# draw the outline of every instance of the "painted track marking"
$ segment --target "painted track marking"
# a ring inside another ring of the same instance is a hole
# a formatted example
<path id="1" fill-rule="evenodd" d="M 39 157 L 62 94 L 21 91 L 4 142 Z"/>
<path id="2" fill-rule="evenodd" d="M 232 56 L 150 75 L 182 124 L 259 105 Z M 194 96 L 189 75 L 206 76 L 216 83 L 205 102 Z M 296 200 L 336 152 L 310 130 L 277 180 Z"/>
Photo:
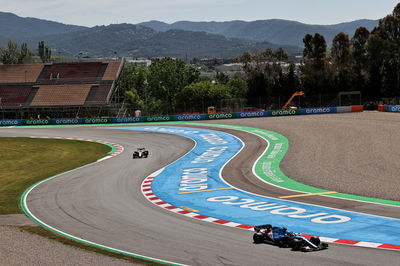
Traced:
<path id="1" fill-rule="evenodd" d="M 199 193 L 206 192 L 215 191 L 224 190 L 235 189 L 232 187 L 226 187 L 224 188 L 211 189 L 205 190 L 199 190 L 195 191 L 183 192 L 177 193 L 180 194 L 186 194 Z"/>
<path id="2" fill-rule="evenodd" d="M 254 226 L 246 224 L 242 224 L 239 222 L 233 222 L 229 221 L 229 218 L 216 218 L 206 215 L 195 213 L 179 208 L 175 207 L 172 202 L 171 204 L 165 201 L 165 195 L 162 196 L 163 199 L 158 198 L 158 196 L 154 193 L 152 188 L 153 184 L 151 184 L 153 180 L 158 174 L 152 174 L 151 177 L 145 179 L 142 183 L 147 184 L 143 187 L 143 193 L 146 198 L 151 202 L 167 210 L 189 217 L 205 221 L 248 230 L 252 230 Z M 364 241 L 354 241 L 347 239 L 341 239 L 334 237 L 327 237 L 321 236 L 321 240 L 326 242 L 344 244 L 356 246 L 369 247 L 374 247 L 384 249 L 396 249 L 400 248 L 400 245 L 389 245 L 381 243 L 377 243 Z M 134 130 L 140 130 L 139 128 L 131 129 Z M 302 234 L 307 237 L 311 235 Z M 146 130 L 152 131 L 148 127 Z M 121 128 L 124 129 L 130 129 L 128 128 Z M 331 193 L 334 194 L 333 190 Z"/>
<path id="3" fill-rule="evenodd" d="M 160 199 L 152 192 L 151 185 L 154 179 L 157 175 L 154 172 L 152 175 L 144 179 L 142 183 L 142 193 L 148 201 L 166 210 L 188 217 L 193 218 L 207 222 L 213 223 L 230 227 L 237 228 L 245 230 L 252 231 L 254 227 L 250 225 L 233 222 L 203 215 L 186 210 L 182 208 L 189 209 L 182 206 L 178 208 L 168 203 L 164 202 L 160 205 Z M 331 243 L 348 245 L 360 247 L 364 247 L 382 249 L 396 250 L 400 250 L 400 245 L 395 245 L 379 243 L 372 242 L 358 241 L 354 241 L 350 240 L 327 237 L 320 236 L 321 241 Z M 301 234 L 303 237 L 309 238 L 313 235 Z M 150 184 L 150 189 L 146 186 L 143 185 L 147 185 Z"/>
<path id="4" fill-rule="evenodd" d="M 313 193 L 301 194 L 286 196 L 277 197 L 280 199 L 292 198 L 299 197 L 313 196 L 320 195 L 324 195 L 337 193 L 339 192 L 334 191 L 331 191 L 327 192 Z"/>
<path id="5" fill-rule="evenodd" d="M 182 206 L 180 206 L 180 208 L 188 210 L 194 212 L 199 212 L 199 210 L 196 210 L 188 207 Z"/>

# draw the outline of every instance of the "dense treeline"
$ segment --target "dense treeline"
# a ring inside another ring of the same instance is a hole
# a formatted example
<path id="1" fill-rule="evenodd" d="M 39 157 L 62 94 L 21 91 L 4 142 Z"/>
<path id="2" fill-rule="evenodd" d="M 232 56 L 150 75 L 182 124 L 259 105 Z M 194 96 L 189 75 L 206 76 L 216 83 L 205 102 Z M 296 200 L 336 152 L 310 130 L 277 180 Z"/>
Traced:
<path id="1" fill-rule="evenodd" d="M 364 101 L 400 96 L 400 3 L 394 9 L 393 13 L 380 20 L 379 24 L 371 33 L 364 27 L 359 27 L 351 38 L 342 32 L 335 36 L 329 52 L 324 36 L 317 33 L 313 35 L 307 34 L 303 40 L 304 45 L 303 62 L 295 73 L 293 63 L 286 67 L 281 64 L 287 57 L 282 50 L 273 51 L 269 50 L 254 54 L 244 53 L 239 59 L 243 64 L 249 86 L 249 98 L 257 97 L 266 98 L 273 96 L 282 96 L 287 97 L 297 90 L 304 90 L 308 95 L 327 94 L 349 91 L 361 91 Z"/>
<path id="2" fill-rule="evenodd" d="M 22 43 L 20 47 L 17 46 L 19 45 L 11 40 L 9 40 L 6 47 L 0 46 L 0 62 L 4 64 L 26 64 L 34 62 L 33 57 L 33 53 L 27 48 L 27 43 Z M 40 41 L 38 44 L 38 55 L 43 63 L 50 62 L 51 58 L 51 49 L 45 45 L 44 41 Z"/>
<path id="3" fill-rule="evenodd" d="M 124 94 L 126 103 L 135 108 L 141 110 L 146 114 L 167 114 L 187 112 L 204 112 L 208 105 L 217 105 L 222 99 L 242 98 L 246 96 L 247 92 L 247 82 L 239 76 L 231 79 L 222 74 L 218 75 L 215 80 L 201 79 L 198 70 L 193 67 L 186 64 L 183 60 L 166 57 L 161 59 L 155 59 L 148 68 L 141 66 L 131 65 L 127 65 L 119 82 L 119 86 Z"/>

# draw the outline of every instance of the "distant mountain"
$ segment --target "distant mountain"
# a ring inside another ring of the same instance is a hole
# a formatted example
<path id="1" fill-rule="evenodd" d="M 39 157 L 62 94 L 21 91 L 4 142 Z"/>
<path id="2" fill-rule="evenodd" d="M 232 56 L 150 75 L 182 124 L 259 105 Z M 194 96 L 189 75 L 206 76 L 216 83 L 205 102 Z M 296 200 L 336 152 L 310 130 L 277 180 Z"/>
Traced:
<path id="1" fill-rule="evenodd" d="M 380 20 L 375 20 L 361 19 L 363 20 L 358 20 L 350 22 L 348 22 L 332 25 L 328 25 L 327 27 L 335 30 L 340 32 L 344 32 L 348 34 L 354 35 L 355 30 L 359 27 L 362 26 L 366 28 L 370 31 L 378 25 L 379 21 Z"/>
<path id="2" fill-rule="evenodd" d="M 34 46 L 39 40 L 43 40 L 51 47 L 57 49 L 56 53 L 75 56 L 79 53 L 93 57 L 112 56 L 149 57 L 167 56 L 183 58 L 204 57 L 229 57 L 241 55 L 246 50 L 251 51 L 269 48 L 277 50 L 280 46 L 265 42 L 259 43 L 234 39 L 229 39 L 221 35 L 217 35 L 203 32 L 199 32 L 179 30 L 171 30 L 163 32 L 155 30 L 145 26 L 128 24 L 116 24 L 107 26 L 98 26 L 84 30 L 60 34 L 41 36 L 26 40 L 30 46 Z M 301 51 L 299 47 L 291 46 L 284 46 L 288 51 L 293 53 Z"/>
<path id="3" fill-rule="evenodd" d="M 181 21 L 170 24 L 158 21 L 152 21 L 141 23 L 139 25 L 147 26 L 159 31 L 166 31 L 172 29 L 177 29 L 191 31 L 202 31 L 215 34 L 219 34 L 229 38 L 234 38 L 245 39 L 257 42 L 263 42 L 265 41 L 276 44 L 287 45 L 304 46 L 302 40 L 306 34 L 310 34 L 319 33 L 325 36 L 329 45 L 333 38 L 337 33 L 342 32 L 349 34 L 351 38 L 358 27 L 363 26 L 371 30 L 378 24 L 378 20 L 361 20 L 333 25 L 311 25 L 293 21 L 277 19 L 271 19 L 269 20 L 260 20 L 248 22 L 244 21 L 210 22 L 199 22 Z"/>
<path id="4" fill-rule="evenodd" d="M 26 38 L 37 36 L 53 34 L 69 32 L 85 29 L 86 27 L 70 25 L 34 18 L 26 18 L 20 17 L 12 13 L 0 12 L 0 34 L 3 38 L 1 39 L 10 39 L 16 41 Z"/>
<path id="5" fill-rule="evenodd" d="M 329 45 L 333 36 L 342 31 L 352 36 L 357 27 L 363 26 L 371 30 L 379 22 L 372 20 L 360 20 L 351 22 L 325 26 L 321 25 L 310 25 L 294 21 L 274 19 L 270 20 L 261 20 L 249 22 L 242 21 L 214 22 L 198 22 L 182 21 L 171 24 L 158 21 L 151 21 L 138 24 L 117 24 L 106 26 L 98 26 L 91 28 L 66 24 L 33 18 L 23 18 L 11 13 L 0 12 L 0 45 L 4 45 L 10 39 L 19 43 L 26 42 L 32 51 L 36 51 L 38 42 L 42 40 L 53 49 L 53 55 L 64 55 L 75 56 L 79 54 L 92 57 L 122 56 L 143 57 L 155 57 L 168 56 L 184 58 L 203 57 L 231 57 L 240 55 L 245 51 L 263 50 L 267 48 L 276 49 L 281 47 L 291 54 L 301 52 L 303 44 L 302 40 L 305 34 L 319 32 L 325 36 Z"/>

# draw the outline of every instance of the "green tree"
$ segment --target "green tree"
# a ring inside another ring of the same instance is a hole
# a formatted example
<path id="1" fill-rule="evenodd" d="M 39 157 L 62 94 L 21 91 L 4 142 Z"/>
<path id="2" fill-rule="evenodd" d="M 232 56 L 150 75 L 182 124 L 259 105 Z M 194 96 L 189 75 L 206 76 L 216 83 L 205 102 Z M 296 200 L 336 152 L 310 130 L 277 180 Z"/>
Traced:
<path id="1" fill-rule="evenodd" d="M 181 102 L 177 102 L 177 95 L 180 94 L 183 89 L 190 84 L 199 80 L 199 74 L 197 70 L 186 64 L 183 60 L 166 57 L 161 59 L 155 59 L 149 67 L 147 79 L 151 95 L 162 101 L 162 106 L 160 111 L 167 114 L 175 113 L 178 106 L 182 107 L 183 103 Z"/>
<path id="2" fill-rule="evenodd" d="M 318 33 L 316 33 L 313 38 L 312 44 L 313 46 L 313 50 L 312 57 L 315 61 L 315 66 L 321 69 L 324 69 L 325 67 L 326 60 L 327 46 L 324 36 L 323 36 Z"/>
<path id="3" fill-rule="evenodd" d="M 303 53 L 303 57 L 305 58 L 309 58 L 313 57 L 313 36 L 310 34 L 306 34 L 304 38 L 303 39 L 304 46 Z"/>
<path id="4" fill-rule="evenodd" d="M 292 62 L 289 66 L 287 74 L 285 76 L 284 84 L 283 89 L 281 93 L 281 95 L 285 97 L 286 98 L 290 97 L 295 91 L 298 91 L 299 85 L 299 80 L 297 75 L 296 72 L 295 64 L 293 63 Z"/>
<path id="5" fill-rule="evenodd" d="M 221 83 L 226 84 L 228 83 L 229 79 L 229 77 L 225 74 L 222 72 L 217 72 L 216 76 L 215 77 L 216 80 Z"/>
<path id="6" fill-rule="evenodd" d="M 207 106 L 219 106 L 221 100 L 226 99 L 232 99 L 232 88 L 227 85 L 218 82 L 212 81 L 200 81 L 191 84 L 187 86 L 182 90 L 178 96 L 178 99 L 185 102 L 186 106 L 186 110 L 190 109 L 191 112 L 199 111 L 204 112 Z"/>
<path id="7" fill-rule="evenodd" d="M 10 40 L 9 40 L 7 44 L 7 47 L 0 47 L 0 61 L 4 64 L 19 64 L 20 52 L 18 48 L 18 45 L 14 42 Z"/>
<path id="8" fill-rule="evenodd" d="M 314 36 L 307 34 L 303 40 L 305 47 L 303 51 L 304 59 L 303 63 L 301 67 L 301 76 L 302 90 L 309 94 L 317 94 L 326 93 L 330 91 L 331 78 L 331 74 L 327 57 L 327 47 L 326 42 L 324 37 L 317 32 Z"/>
<path id="9" fill-rule="evenodd" d="M 44 41 L 40 41 L 38 44 L 38 52 L 39 56 L 41 59 L 43 63 L 50 62 L 51 58 L 51 49 L 47 46 L 46 46 Z"/>
<path id="10" fill-rule="evenodd" d="M 278 48 L 274 53 L 274 57 L 276 61 L 282 62 L 283 61 L 287 61 L 288 59 L 288 54 L 282 49 L 284 48 Z"/>
<path id="11" fill-rule="evenodd" d="M 387 16 L 380 21 L 377 31 L 377 33 L 384 41 L 384 47 L 387 52 L 385 58 L 383 66 L 383 92 L 387 97 L 400 96 L 400 2 L 394 9 L 391 15 Z"/>
<path id="12" fill-rule="evenodd" d="M 246 81 L 241 76 L 237 75 L 236 76 L 230 79 L 229 80 L 226 85 L 230 88 L 230 93 L 233 99 L 234 98 L 246 98 L 248 91 L 248 85 Z"/>
<path id="13" fill-rule="evenodd" d="M 361 71 L 365 70 L 368 62 L 367 53 L 367 43 L 370 33 L 365 27 L 361 27 L 357 28 L 355 33 L 351 41 L 352 52 L 354 63 L 355 68 L 359 71 L 361 72 Z"/>
<path id="14" fill-rule="evenodd" d="M 283 83 L 283 77 L 281 63 L 282 61 L 286 61 L 288 57 L 287 53 L 282 48 L 276 49 L 278 50 L 267 49 L 262 52 L 252 54 L 245 52 L 240 59 L 243 64 L 243 68 L 245 72 L 248 85 L 248 105 L 259 105 L 261 99 L 266 100 L 270 100 L 270 96 L 279 94 Z"/>
<path id="15" fill-rule="evenodd" d="M 358 27 L 351 41 L 353 59 L 354 73 L 355 73 L 354 86 L 355 90 L 361 91 L 362 95 L 367 99 L 367 94 L 368 66 L 368 60 L 367 43 L 370 33 L 365 27 Z"/>
<path id="16" fill-rule="evenodd" d="M 22 43 L 20 50 L 18 61 L 19 64 L 24 64 L 33 62 L 32 61 L 32 52 L 28 49 L 27 44 L 28 43 Z"/>
<path id="17" fill-rule="evenodd" d="M 354 76 L 353 71 L 353 62 L 352 58 L 350 40 L 347 34 L 341 32 L 334 37 L 331 50 L 332 64 L 333 65 L 336 84 L 335 84 L 337 91 L 348 91 L 352 90 L 352 80 Z"/>
<path id="18" fill-rule="evenodd" d="M 384 52 L 382 48 L 384 42 L 382 38 L 378 35 L 373 33 L 369 36 L 367 44 L 368 58 L 368 75 L 369 79 L 368 81 L 368 85 L 366 89 L 366 95 L 367 99 L 376 100 L 382 97 L 382 89 L 383 85 L 382 82 L 382 78 L 384 58 Z"/>
<path id="19" fill-rule="evenodd" d="M 400 95 L 400 2 L 394 9 L 392 13 L 379 21 L 379 25 L 374 29 L 369 37 L 367 44 L 369 72 L 369 82 L 368 89 L 370 97 L 391 97 Z"/>
<path id="20" fill-rule="evenodd" d="M 135 108 L 142 110 L 146 113 L 150 105 L 148 103 L 151 97 L 148 93 L 147 75 L 147 71 L 145 67 L 141 66 L 131 65 L 127 65 L 124 69 L 118 84 L 119 88 L 123 92 L 125 96 L 126 102 Z"/>

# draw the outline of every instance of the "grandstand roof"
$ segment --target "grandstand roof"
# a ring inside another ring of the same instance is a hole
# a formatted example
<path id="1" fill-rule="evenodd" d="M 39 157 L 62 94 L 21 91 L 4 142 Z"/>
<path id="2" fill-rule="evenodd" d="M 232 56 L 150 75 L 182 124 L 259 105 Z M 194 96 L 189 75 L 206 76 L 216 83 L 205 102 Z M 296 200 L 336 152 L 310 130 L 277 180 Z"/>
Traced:
<path id="1" fill-rule="evenodd" d="M 0 65 L 0 83 L 29 83 L 36 82 L 43 68 L 44 64 L 26 64 L 24 65 Z"/>

